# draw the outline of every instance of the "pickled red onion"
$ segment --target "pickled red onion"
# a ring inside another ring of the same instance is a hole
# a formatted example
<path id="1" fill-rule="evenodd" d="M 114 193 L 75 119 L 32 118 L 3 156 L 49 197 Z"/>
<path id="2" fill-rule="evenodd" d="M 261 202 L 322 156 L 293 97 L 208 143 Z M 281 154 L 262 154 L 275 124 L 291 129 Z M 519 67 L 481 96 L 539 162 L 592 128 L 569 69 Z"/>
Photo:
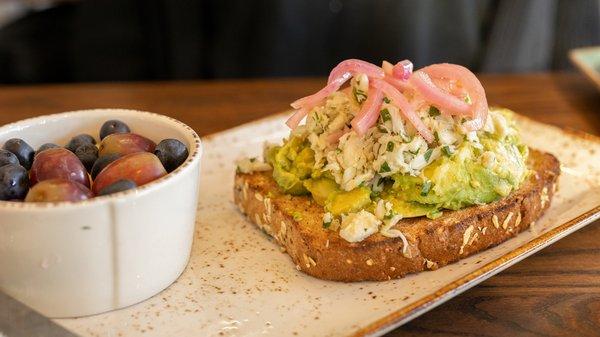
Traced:
<path id="1" fill-rule="evenodd" d="M 304 107 L 309 110 L 320 102 L 327 97 L 338 90 L 351 76 L 340 78 L 333 82 L 328 84 L 323 88 L 316 93 L 299 99 L 290 104 L 295 109 L 299 109 Z"/>
<path id="2" fill-rule="evenodd" d="M 481 83 L 471 71 L 462 66 L 454 64 L 443 63 L 428 66 L 420 70 L 425 72 L 434 78 L 449 79 L 458 81 L 465 89 L 468 93 L 471 101 L 470 110 L 472 119 L 464 123 L 463 126 L 470 131 L 475 131 L 482 128 L 487 118 L 488 110 L 488 105 L 484 88 Z"/>
<path id="3" fill-rule="evenodd" d="M 409 78 L 413 71 L 413 65 L 411 61 L 407 60 L 403 60 L 394 65 L 392 69 L 392 73 L 393 77 L 403 80 L 407 80 Z"/>
<path id="4" fill-rule="evenodd" d="M 376 80 L 371 81 L 371 86 L 382 91 L 392 102 L 396 106 L 398 107 L 402 114 L 415 128 L 420 135 L 429 143 L 433 142 L 434 138 L 431 132 L 421 120 L 403 94 L 398 91 L 394 86 L 383 80 L 374 79 Z"/>
<path id="5" fill-rule="evenodd" d="M 379 67 L 371 63 L 364 61 L 356 59 L 349 59 L 341 62 L 335 67 L 331 70 L 327 83 L 329 84 L 337 80 L 337 79 L 345 77 L 350 78 L 350 77 L 360 73 L 363 73 L 370 78 L 384 78 L 384 71 Z"/>
<path id="6" fill-rule="evenodd" d="M 295 129 L 306 115 L 308 114 L 308 110 L 304 108 L 301 108 L 297 110 L 287 119 L 286 124 L 290 129 Z"/>
<path id="7" fill-rule="evenodd" d="M 409 82 L 405 80 L 401 80 L 388 75 L 384 76 L 384 80 L 393 86 L 397 89 L 401 91 L 404 91 L 411 88 Z"/>
<path id="8" fill-rule="evenodd" d="M 425 71 L 425 68 L 414 73 L 410 78 L 409 82 L 427 101 L 438 108 L 451 114 L 460 115 L 467 115 L 471 113 L 471 108 L 469 104 L 447 92 L 441 89 L 434 84 L 429 76 Z"/>
<path id="9" fill-rule="evenodd" d="M 361 109 L 351 122 L 352 128 L 361 136 L 365 134 L 369 128 L 376 124 L 379 114 L 383 99 L 383 92 L 377 88 L 373 87 L 369 89 L 367 99 L 362 104 Z"/>
<path id="10" fill-rule="evenodd" d="M 382 68 L 385 74 L 384 80 L 393 86 L 400 91 L 404 91 L 410 88 L 407 79 L 412 71 L 412 62 L 405 60 L 399 62 L 395 65 L 393 65 L 387 61 L 384 60 L 382 63 Z M 401 73 L 403 74 L 398 73 L 401 77 L 396 77 L 394 74 L 394 68 L 400 68 L 405 69 L 409 72 L 407 78 L 403 77 L 407 74 Z"/>
<path id="11" fill-rule="evenodd" d="M 330 95 L 338 90 L 346 82 L 353 76 L 359 73 L 364 73 L 370 78 L 383 78 L 384 74 L 382 69 L 370 63 L 355 59 L 350 59 L 341 62 L 331 71 L 327 85 L 316 93 L 296 100 L 290 105 L 297 111 L 290 117 L 286 123 L 290 128 L 295 129 L 310 110 Z"/>

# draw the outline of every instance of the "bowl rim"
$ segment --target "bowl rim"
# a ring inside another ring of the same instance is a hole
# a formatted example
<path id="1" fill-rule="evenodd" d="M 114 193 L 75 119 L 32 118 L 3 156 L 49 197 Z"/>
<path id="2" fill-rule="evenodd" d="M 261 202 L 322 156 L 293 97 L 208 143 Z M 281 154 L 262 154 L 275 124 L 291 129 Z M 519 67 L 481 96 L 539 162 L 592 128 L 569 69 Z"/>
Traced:
<path id="1" fill-rule="evenodd" d="M 193 140 L 194 151 L 189 154 L 187 159 L 178 168 L 162 177 L 134 189 L 123 191 L 108 195 L 100 196 L 95 196 L 92 198 L 80 201 L 40 202 L 24 202 L 6 201 L 0 200 L 0 211 L 6 210 L 17 211 L 21 210 L 33 211 L 37 210 L 60 209 L 79 207 L 89 207 L 117 201 L 123 201 L 151 193 L 170 182 L 177 177 L 188 171 L 193 169 L 193 164 L 200 161 L 203 153 L 203 148 L 200 136 L 188 125 L 172 117 L 152 112 L 131 109 L 113 108 L 99 108 L 95 109 L 90 109 L 76 110 L 44 115 L 28 118 L 0 126 L 0 133 L 15 128 L 22 128 L 37 124 L 42 124 L 47 118 L 71 118 L 79 115 L 88 113 L 111 112 L 116 112 L 124 114 L 134 114 L 160 120 L 163 123 L 172 125 L 182 131 Z"/>

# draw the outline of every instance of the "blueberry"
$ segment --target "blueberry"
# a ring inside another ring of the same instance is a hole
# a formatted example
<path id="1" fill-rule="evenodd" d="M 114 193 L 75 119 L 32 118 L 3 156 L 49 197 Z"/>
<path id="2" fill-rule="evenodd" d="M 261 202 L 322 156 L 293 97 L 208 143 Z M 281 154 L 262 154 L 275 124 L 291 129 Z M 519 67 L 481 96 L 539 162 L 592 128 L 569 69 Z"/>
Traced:
<path id="1" fill-rule="evenodd" d="M 102 126 L 99 133 L 100 137 L 101 140 L 105 138 L 107 136 L 111 134 L 118 133 L 130 133 L 130 129 L 127 124 L 119 120 L 107 120 Z"/>
<path id="2" fill-rule="evenodd" d="M 53 148 L 57 148 L 61 147 L 56 144 L 52 143 L 46 143 L 42 145 L 41 145 L 35 153 L 34 157 L 38 155 L 37 154 L 45 150 Z"/>
<path id="3" fill-rule="evenodd" d="M 91 171 L 94 164 L 98 158 L 98 148 L 93 144 L 84 144 L 75 149 L 75 154 L 86 168 L 89 173 Z"/>
<path id="4" fill-rule="evenodd" d="M 105 187 L 101 189 L 98 193 L 99 196 L 111 194 L 127 190 L 133 189 L 137 187 L 136 183 L 134 181 L 127 179 L 122 179 L 117 181 L 112 184 Z"/>
<path id="5" fill-rule="evenodd" d="M 96 177 L 104 168 L 117 159 L 121 157 L 121 155 L 117 154 L 110 154 L 99 157 L 93 165 L 91 170 L 90 173 L 93 179 L 97 178 Z"/>
<path id="6" fill-rule="evenodd" d="M 4 144 L 3 149 L 7 150 L 11 152 L 18 158 L 20 165 L 27 169 L 30 169 L 32 164 L 34 155 L 34 151 L 31 146 L 21 139 L 15 138 L 10 139 Z"/>
<path id="7" fill-rule="evenodd" d="M 0 200 L 12 200 L 16 199 L 21 200 L 25 198 L 29 189 L 29 179 L 27 170 L 20 165 L 14 164 L 8 164 L 0 167 Z"/>
<path id="8" fill-rule="evenodd" d="M 11 152 L 3 149 L 0 149 L 0 167 L 1 167 L 8 164 L 14 164 L 18 165 L 19 161 L 17 157 Z"/>
<path id="9" fill-rule="evenodd" d="M 81 134 L 72 138 L 69 142 L 65 147 L 69 150 L 74 153 L 79 147 L 86 144 L 90 144 L 94 145 L 96 144 L 96 140 L 90 135 L 86 134 Z"/>
<path id="10" fill-rule="evenodd" d="M 181 142 L 175 139 L 165 139 L 160 142 L 156 147 L 154 153 L 159 159 L 163 165 L 167 172 L 171 172 L 181 165 L 187 158 L 189 153 L 187 147 Z"/>

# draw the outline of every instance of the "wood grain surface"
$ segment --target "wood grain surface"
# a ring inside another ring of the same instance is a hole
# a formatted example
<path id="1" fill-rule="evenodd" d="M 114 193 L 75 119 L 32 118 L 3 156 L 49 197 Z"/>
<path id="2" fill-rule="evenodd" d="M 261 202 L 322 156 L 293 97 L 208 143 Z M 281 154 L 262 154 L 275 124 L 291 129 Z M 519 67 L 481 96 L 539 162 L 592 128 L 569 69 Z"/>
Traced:
<path id="1" fill-rule="evenodd" d="M 461 295 L 390 333 L 390 336 L 600 336 L 600 222 L 595 222 Z M 191 126 L 203 136 L 287 109 L 292 100 L 315 91 L 325 84 L 323 79 L 278 79 L 274 80 L 260 80 L 193 82 L 114 83 L 0 87 L 0 124 L 45 114 L 88 108 L 127 108 L 151 111 L 168 115 L 181 120 Z M 528 74 L 524 75 L 481 75 L 490 105 L 504 106 L 540 121 L 600 135 L 600 93 L 579 74 Z"/>

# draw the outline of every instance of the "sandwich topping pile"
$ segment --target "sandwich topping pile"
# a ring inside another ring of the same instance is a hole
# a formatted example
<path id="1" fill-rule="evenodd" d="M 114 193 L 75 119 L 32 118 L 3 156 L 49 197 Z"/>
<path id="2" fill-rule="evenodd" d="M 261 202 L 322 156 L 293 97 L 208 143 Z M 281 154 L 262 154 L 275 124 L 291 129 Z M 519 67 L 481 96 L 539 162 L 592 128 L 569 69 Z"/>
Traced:
<path id="1" fill-rule="evenodd" d="M 359 60 L 351 59 L 342 62 L 331 71 L 326 87 L 313 95 L 302 98 L 292 103 L 295 112 L 286 123 L 292 130 L 281 145 L 265 144 L 264 159 L 248 158 L 238 161 L 238 172 L 272 171 L 272 177 L 282 191 L 291 195 L 308 195 L 325 210 L 322 221 L 322 229 L 336 232 L 348 242 L 359 242 L 376 233 L 388 237 L 405 239 L 403 233 L 395 227 L 401 219 L 419 217 L 438 218 L 447 210 L 457 210 L 470 206 L 487 204 L 502 198 L 517 190 L 531 172 L 527 167 L 528 149 L 521 141 L 510 110 L 488 107 L 484 89 L 474 74 L 462 66 L 451 64 L 434 64 L 413 72 L 413 64 L 407 60 L 392 64 L 384 61 L 381 67 Z"/>

